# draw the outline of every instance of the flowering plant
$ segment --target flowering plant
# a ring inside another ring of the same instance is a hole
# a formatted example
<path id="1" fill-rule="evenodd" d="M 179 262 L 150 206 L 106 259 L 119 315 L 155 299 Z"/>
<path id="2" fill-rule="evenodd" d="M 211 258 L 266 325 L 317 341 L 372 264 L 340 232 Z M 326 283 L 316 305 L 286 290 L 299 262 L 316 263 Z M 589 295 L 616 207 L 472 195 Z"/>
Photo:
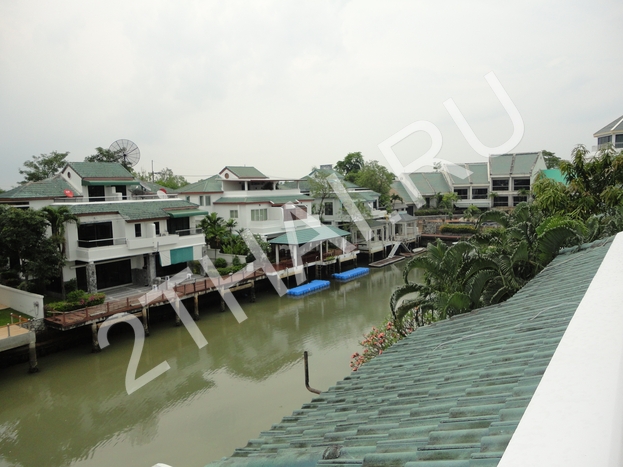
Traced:
<path id="1" fill-rule="evenodd" d="M 381 354 L 392 345 L 408 335 L 415 329 L 415 326 L 413 317 L 406 317 L 402 324 L 401 329 L 397 329 L 390 317 L 380 328 L 374 327 L 368 334 L 364 335 L 364 339 L 359 343 L 363 348 L 362 353 L 356 352 L 352 354 L 350 365 L 351 369 L 355 371 L 365 363 L 369 361 L 374 357 Z"/>

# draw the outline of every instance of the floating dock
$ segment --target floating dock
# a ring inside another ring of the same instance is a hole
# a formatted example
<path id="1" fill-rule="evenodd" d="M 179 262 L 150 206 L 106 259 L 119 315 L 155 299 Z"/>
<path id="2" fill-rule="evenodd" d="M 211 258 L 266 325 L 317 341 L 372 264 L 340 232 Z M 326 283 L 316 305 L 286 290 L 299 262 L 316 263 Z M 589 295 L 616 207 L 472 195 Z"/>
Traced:
<path id="1" fill-rule="evenodd" d="M 300 296 L 330 287 L 330 282 L 323 280 L 314 280 L 306 284 L 292 288 L 287 291 L 287 294 L 293 296 Z"/>
<path id="2" fill-rule="evenodd" d="M 368 266 L 377 268 L 384 267 L 391 264 L 404 260 L 406 258 L 403 256 L 394 256 L 394 257 L 382 259 L 371 263 Z"/>
<path id="3" fill-rule="evenodd" d="M 331 276 L 335 279 L 341 281 L 347 281 L 352 280 L 358 277 L 360 277 L 369 273 L 369 268 L 362 267 L 358 267 L 351 270 L 345 272 L 339 273 L 335 273 Z"/>

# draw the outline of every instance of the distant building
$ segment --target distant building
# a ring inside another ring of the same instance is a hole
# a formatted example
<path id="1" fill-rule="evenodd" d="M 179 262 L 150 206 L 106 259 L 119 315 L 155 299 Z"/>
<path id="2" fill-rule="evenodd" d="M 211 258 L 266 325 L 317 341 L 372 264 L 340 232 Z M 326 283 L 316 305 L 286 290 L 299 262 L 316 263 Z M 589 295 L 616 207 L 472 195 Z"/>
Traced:
<path id="1" fill-rule="evenodd" d="M 623 149 L 623 116 L 622 116 L 595 132 L 593 136 L 597 139 L 597 146 L 593 147 L 593 150 L 602 149 L 611 144 L 617 149 Z"/>

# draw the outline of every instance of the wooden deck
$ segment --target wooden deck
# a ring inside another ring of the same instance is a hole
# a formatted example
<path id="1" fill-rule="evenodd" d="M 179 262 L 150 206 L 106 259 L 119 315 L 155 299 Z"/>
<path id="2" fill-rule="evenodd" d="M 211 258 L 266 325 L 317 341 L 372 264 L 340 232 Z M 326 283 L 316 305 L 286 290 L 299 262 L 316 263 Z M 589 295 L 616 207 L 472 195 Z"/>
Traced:
<path id="1" fill-rule="evenodd" d="M 183 283 L 167 288 L 165 283 L 156 290 L 150 290 L 140 294 L 127 297 L 123 300 L 111 301 L 98 305 L 68 312 L 60 312 L 45 318 L 46 324 L 55 329 L 66 330 L 103 321 L 113 315 L 126 312 L 131 313 L 139 312 L 146 306 L 157 306 L 170 302 L 171 293 L 181 300 L 216 291 L 222 288 L 226 288 L 233 291 L 251 287 L 254 281 L 265 278 L 266 274 L 261 270 L 250 272 L 243 270 L 229 276 L 220 277 L 214 281 L 210 278 Z"/>

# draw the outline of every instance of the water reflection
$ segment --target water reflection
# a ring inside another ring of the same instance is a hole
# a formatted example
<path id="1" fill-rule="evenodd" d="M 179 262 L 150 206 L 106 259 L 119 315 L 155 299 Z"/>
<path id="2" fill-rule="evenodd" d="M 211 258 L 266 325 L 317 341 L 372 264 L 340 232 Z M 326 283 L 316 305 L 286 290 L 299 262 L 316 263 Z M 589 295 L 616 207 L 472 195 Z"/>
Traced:
<path id="1" fill-rule="evenodd" d="M 303 389 L 301 359 L 304 349 L 311 352 L 312 383 L 327 387 L 348 374 L 348 359 L 361 335 L 387 315 L 389 294 L 401 280 L 401 270 L 394 266 L 344 284 L 332 283 L 330 289 L 302 298 L 279 297 L 273 292 L 259 293 L 257 302 L 252 304 L 239 300 L 249 318 L 240 325 L 230 313 L 217 312 L 215 307 L 203 311 L 199 326 L 210 344 L 199 350 L 184 327 L 174 328 L 171 320 L 153 324 L 151 336 L 145 341 L 137 376 L 166 360 L 172 369 L 129 396 L 125 391 L 125 374 L 133 343 L 131 328 L 126 324 L 115 325 L 109 334 L 110 344 L 101 354 L 89 354 L 86 346 L 39 359 L 42 373 L 27 376 L 22 366 L 3 370 L 0 397 L 4 404 L 0 414 L 0 466 L 91 466 L 126 465 L 149 466 L 159 461 L 175 465 L 202 465 L 231 451 L 313 397 Z"/>

